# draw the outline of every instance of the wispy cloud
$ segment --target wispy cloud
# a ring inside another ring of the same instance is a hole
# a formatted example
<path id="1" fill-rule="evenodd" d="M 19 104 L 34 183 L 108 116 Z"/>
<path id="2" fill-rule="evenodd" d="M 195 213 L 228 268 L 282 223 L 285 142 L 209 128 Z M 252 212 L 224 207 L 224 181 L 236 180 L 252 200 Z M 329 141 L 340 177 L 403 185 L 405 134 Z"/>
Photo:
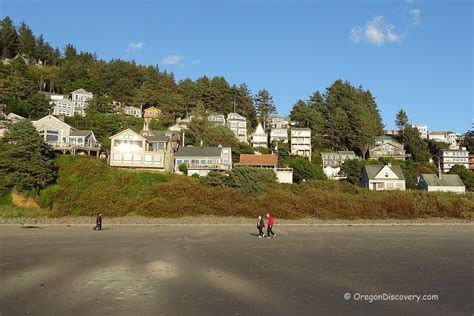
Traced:
<path id="1" fill-rule="evenodd" d="M 387 22 L 383 16 L 375 16 L 370 20 L 363 26 L 354 26 L 351 31 L 351 40 L 357 43 L 366 42 L 380 46 L 384 45 L 386 43 L 390 43 L 399 42 L 403 38 L 403 34 L 397 34 L 395 31 L 395 26 Z"/>
<path id="2" fill-rule="evenodd" d="M 145 43 L 141 42 L 130 42 L 128 47 L 128 51 L 132 52 L 136 52 L 141 50 L 144 47 Z"/>
<path id="3" fill-rule="evenodd" d="M 182 55 L 178 54 L 173 54 L 175 55 L 170 55 L 164 58 L 161 62 L 161 64 L 166 65 L 173 65 L 181 63 L 184 59 Z"/>
<path id="4" fill-rule="evenodd" d="M 409 12 L 411 16 L 411 20 L 413 25 L 415 26 L 419 26 L 421 23 L 421 10 L 419 9 L 410 9 Z"/>
<path id="5" fill-rule="evenodd" d="M 194 59 L 196 60 L 192 60 L 191 63 L 191 64 L 196 65 L 196 64 L 200 64 L 201 61 L 198 59 Z"/>

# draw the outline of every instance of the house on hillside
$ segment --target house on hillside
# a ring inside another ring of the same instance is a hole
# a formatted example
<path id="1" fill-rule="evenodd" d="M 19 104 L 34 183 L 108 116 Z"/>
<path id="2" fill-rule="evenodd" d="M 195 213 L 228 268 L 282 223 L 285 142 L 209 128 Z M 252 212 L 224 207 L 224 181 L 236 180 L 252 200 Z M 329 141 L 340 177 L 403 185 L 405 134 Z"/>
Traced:
<path id="1" fill-rule="evenodd" d="M 269 117 L 268 124 L 270 131 L 270 144 L 274 141 L 280 141 L 280 140 L 286 143 L 288 143 L 288 130 L 290 126 L 290 122 L 288 117 L 284 117 L 276 115 L 273 115 Z"/>
<path id="2" fill-rule="evenodd" d="M 55 98 L 50 101 L 50 104 L 53 105 L 53 112 L 52 114 L 56 116 L 63 116 L 72 117 L 76 113 L 75 108 L 75 103 L 71 100 L 62 96 L 55 96 Z"/>
<path id="3" fill-rule="evenodd" d="M 219 113 L 210 113 L 208 117 L 208 121 L 213 125 L 221 126 L 225 126 L 226 124 L 226 120 L 224 115 Z"/>
<path id="4" fill-rule="evenodd" d="M 278 168 L 278 156 L 274 154 L 241 154 L 239 162 L 234 164 L 235 167 L 242 167 L 242 166 L 255 168 L 272 169 L 275 173 L 278 179 L 278 183 L 293 183 L 293 168 Z"/>
<path id="5" fill-rule="evenodd" d="M 133 116 L 139 118 L 143 117 L 142 116 L 142 112 L 140 108 L 132 106 L 126 106 L 124 107 L 123 108 L 123 113 L 128 116 Z"/>
<path id="6" fill-rule="evenodd" d="M 410 157 L 410 155 L 406 153 L 403 145 L 396 141 L 392 138 L 388 136 L 378 136 L 374 138 L 374 145 L 369 151 L 370 158 L 376 159 L 383 158 L 391 158 L 399 160 L 404 160 L 408 157 Z"/>
<path id="7" fill-rule="evenodd" d="M 459 149 L 458 139 L 460 135 L 450 131 L 433 131 L 428 135 L 428 139 L 449 144 L 449 149 Z"/>
<path id="8" fill-rule="evenodd" d="M 295 155 L 306 157 L 311 161 L 312 146 L 311 145 L 311 128 L 302 128 L 290 127 L 290 154 Z"/>
<path id="9" fill-rule="evenodd" d="M 71 101 L 73 102 L 74 106 L 74 113 L 78 115 L 84 116 L 85 114 L 85 110 L 88 106 L 89 102 L 93 97 L 93 94 L 81 88 L 71 92 Z"/>
<path id="10" fill-rule="evenodd" d="M 421 174 L 420 178 L 418 182 L 418 188 L 430 192 L 439 192 L 437 191 L 446 192 L 450 192 L 465 193 L 465 187 L 462 181 L 458 175 L 454 174 L 440 174 L 439 175 L 433 174 Z"/>
<path id="11" fill-rule="evenodd" d="M 143 116 L 145 120 L 146 121 L 150 122 L 152 119 L 156 119 L 157 118 L 161 115 L 162 111 L 162 110 L 153 106 L 148 108 L 143 111 Z"/>
<path id="12" fill-rule="evenodd" d="M 259 122 L 256 128 L 254 133 L 252 135 L 252 146 L 255 147 L 261 147 L 268 148 L 268 137 L 263 128 L 262 124 Z"/>
<path id="13" fill-rule="evenodd" d="M 326 175 L 328 179 L 335 180 L 344 179 L 345 177 L 341 170 L 341 166 L 346 160 L 359 159 L 353 151 L 339 151 L 337 152 L 322 152 L 321 154 L 323 165 L 323 170 Z"/>
<path id="14" fill-rule="evenodd" d="M 9 113 L 6 117 L 6 121 L 7 121 L 12 124 L 14 124 L 22 120 L 25 120 L 25 118 L 21 116 L 14 113 Z"/>
<path id="15" fill-rule="evenodd" d="M 54 150 L 66 154 L 84 154 L 98 156 L 101 148 L 99 143 L 98 143 L 92 130 L 79 130 L 74 128 L 52 115 L 48 115 L 32 123 L 44 141 L 46 143 Z"/>
<path id="16" fill-rule="evenodd" d="M 422 139 L 427 139 L 428 137 L 428 126 L 425 124 L 413 124 L 411 125 L 414 129 L 415 127 L 419 132 Z"/>
<path id="17" fill-rule="evenodd" d="M 247 119 L 241 115 L 240 115 L 236 113 L 229 113 L 227 116 L 227 125 L 232 132 L 233 132 L 235 136 L 240 142 L 244 142 L 246 143 L 248 142 L 247 137 Z"/>
<path id="18" fill-rule="evenodd" d="M 188 174 L 189 176 L 196 174 L 200 176 L 206 176 L 211 171 L 227 171 L 232 169 L 232 157 L 231 148 L 227 147 L 195 147 L 189 146 L 187 147 L 179 147 L 175 159 L 174 170 L 176 173 L 180 173 L 179 166 L 183 164 L 187 166 Z"/>
<path id="19" fill-rule="evenodd" d="M 447 174 L 454 165 L 459 165 L 463 166 L 467 169 L 469 169 L 469 152 L 464 147 L 460 149 L 443 149 L 438 152 L 438 157 L 440 164 L 441 171 Z"/>
<path id="20" fill-rule="evenodd" d="M 151 131 L 145 135 L 138 134 L 129 128 L 110 137 L 111 141 L 111 147 L 109 161 L 110 166 L 143 169 L 151 169 L 161 171 L 171 171 L 173 162 L 174 152 L 170 139 L 165 132 Z"/>
<path id="21" fill-rule="evenodd" d="M 388 164 L 389 165 L 365 165 L 362 172 L 362 176 L 361 180 L 362 186 L 371 190 L 377 191 L 384 190 L 406 190 L 406 183 L 405 178 L 401 169 L 399 166 L 392 165 Z"/>

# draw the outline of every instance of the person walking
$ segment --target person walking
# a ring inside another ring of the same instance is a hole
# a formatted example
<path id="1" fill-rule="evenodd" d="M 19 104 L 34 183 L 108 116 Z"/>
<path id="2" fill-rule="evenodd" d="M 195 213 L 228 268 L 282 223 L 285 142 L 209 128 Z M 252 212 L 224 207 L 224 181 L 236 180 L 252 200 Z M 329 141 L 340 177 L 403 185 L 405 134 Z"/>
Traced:
<path id="1" fill-rule="evenodd" d="M 263 230 L 265 226 L 265 222 L 263 218 L 261 217 L 263 216 L 258 216 L 257 223 L 257 228 L 259 232 L 259 237 L 265 237 L 265 235 L 263 231 Z"/>
<path id="2" fill-rule="evenodd" d="M 101 213 L 97 215 L 96 220 L 96 226 L 92 229 L 97 230 L 102 230 L 102 215 L 103 217 L 102 213 Z"/>
<path id="3" fill-rule="evenodd" d="M 273 231 L 274 220 L 272 216 L 268 213 L 266 214 L 267 220 L 267 238 L 272 238 L 276 236 L 276 235 Z"/>

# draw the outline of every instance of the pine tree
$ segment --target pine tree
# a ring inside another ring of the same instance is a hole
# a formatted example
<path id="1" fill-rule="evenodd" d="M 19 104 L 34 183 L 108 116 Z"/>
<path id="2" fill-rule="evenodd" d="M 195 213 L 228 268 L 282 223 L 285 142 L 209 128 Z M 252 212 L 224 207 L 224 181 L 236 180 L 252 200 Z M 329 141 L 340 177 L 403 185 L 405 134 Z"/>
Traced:
<path id="1" fill-rule="evenodd" d="M 53 154 L 49 148 L 45 144 L 32 124 L 29 120 L 23 120 L 15 124 L 11 125 L 0 142 L 0 178 L 5 180 L 3 189 L 10 189 L 14 188 L 20 192 L 26 194 L 32 192 L 36 194 L 43 188 L 54 180 L 56 176 L 56 170 L 54 165 Z"/>
<path id="2" fill-rule="evenodd" d="M 257 114 L 260 120 L 263 124 L 265 129 L 266 128 L 266 124 L 268 119 L 270 115 L 276 112 L 276 108 L 273 102 L 273 98 L 272 97 L 266 89 L 262 89 L 258 91 L 258 92 L 254 97 L 255 106 Z"/>
<path id="3" fill-rule="evenodd" d="M 19 27 L 18 30 L 18 53 L 23 54 L 29 57 L 29 58 L 33 58 L 35 51 L 36 40 L 34 35 L 32 31 L 29 27 L 25 22 L 22 22 Z"/>
<path id="4" fill-rule="evenodd" d="M 8 17 L 5 17 L 0 23 L 0 29 L 2 48 L 2 58 L 13 58 L 17 54 L 18 46 L 18 35 L 15 27 L 12 20 Z"/>
<path id="5" fill-rule="evenodd" d="M 408 124 L 409 122 L 407 114 L 402 108 L 397 114 L 395 123 L 399 130 L 403 130 Z"/>

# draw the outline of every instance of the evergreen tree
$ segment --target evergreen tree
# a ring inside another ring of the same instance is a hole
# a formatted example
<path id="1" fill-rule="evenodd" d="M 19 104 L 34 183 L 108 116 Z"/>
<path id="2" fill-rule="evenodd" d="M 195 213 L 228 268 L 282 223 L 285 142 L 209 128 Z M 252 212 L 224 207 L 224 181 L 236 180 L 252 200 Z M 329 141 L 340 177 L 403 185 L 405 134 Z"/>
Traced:
<path id="1" fill-rule="evenodd" d="M 407 153 L 410 153 L 412 157 L 411 157 L 413 161 L 420 162 L 428 162 L 430 156 L 427 144 L 421 137 L 421 135 L 417 128 L 408 125 L 401 131 L 402 135 L 401 138 L 404 144 L 404 147 Z"/>
<path id="2" fill-rule="evenodd" d="M 0 178 L 4 179 L 4 190 L 14 188 L 20 192 L 26 194 L 32 192 L 36 194 L 54 180 L 56 176 L 56 172 L 53 157 L 51 150 L 47 147 L 30 121 L 24 120 L 10 126 L 3 138 L 0 139 Z"/>
<path id="3" fill-rule="evenodd" d="M 64 48 L 64 59 L 67 60 L 71 60 L 77 56 L 77 51 L 75 47 L 71 44 L 67 44 Z"/>
<path id="4" fill-rule="evenodd" d="M 395 123 L 399 130 L 403 130 L 408 124 L 409 122 L 407 114 L 402 108 L 397 114 L 396 117 Z"/>
<path id="5" fill-rule="evenodd" d="M 25 22 L 22 22 L 19 27 L 18 30 L 18 53 L 23 54 L 31 58 L 34 56 L 35 50 L 36 40 L 34 35 L 32 31 L 29 27 Z"/>
<path id="6" fill-rule="evenodd" d="M 276 108 L 273 102 L 273 98 L 272 97 L 266 89 L 262 89 L 258 91 L 258 92 L 254 97 L 255 106 L 258 117 L 263 124 L 265 129 L 266 128 L 266 124 L 268 119 L 270 115 L 276 112 Z"/>
<path id="7" fill-rule="evenodd" d="M 15 27 L 11 18 L 5 17 L 0 23 L 0 30 L 2 49 L 2 58 L 13 58 L 17 54 L 18 44 L 18 35 Z"/>

